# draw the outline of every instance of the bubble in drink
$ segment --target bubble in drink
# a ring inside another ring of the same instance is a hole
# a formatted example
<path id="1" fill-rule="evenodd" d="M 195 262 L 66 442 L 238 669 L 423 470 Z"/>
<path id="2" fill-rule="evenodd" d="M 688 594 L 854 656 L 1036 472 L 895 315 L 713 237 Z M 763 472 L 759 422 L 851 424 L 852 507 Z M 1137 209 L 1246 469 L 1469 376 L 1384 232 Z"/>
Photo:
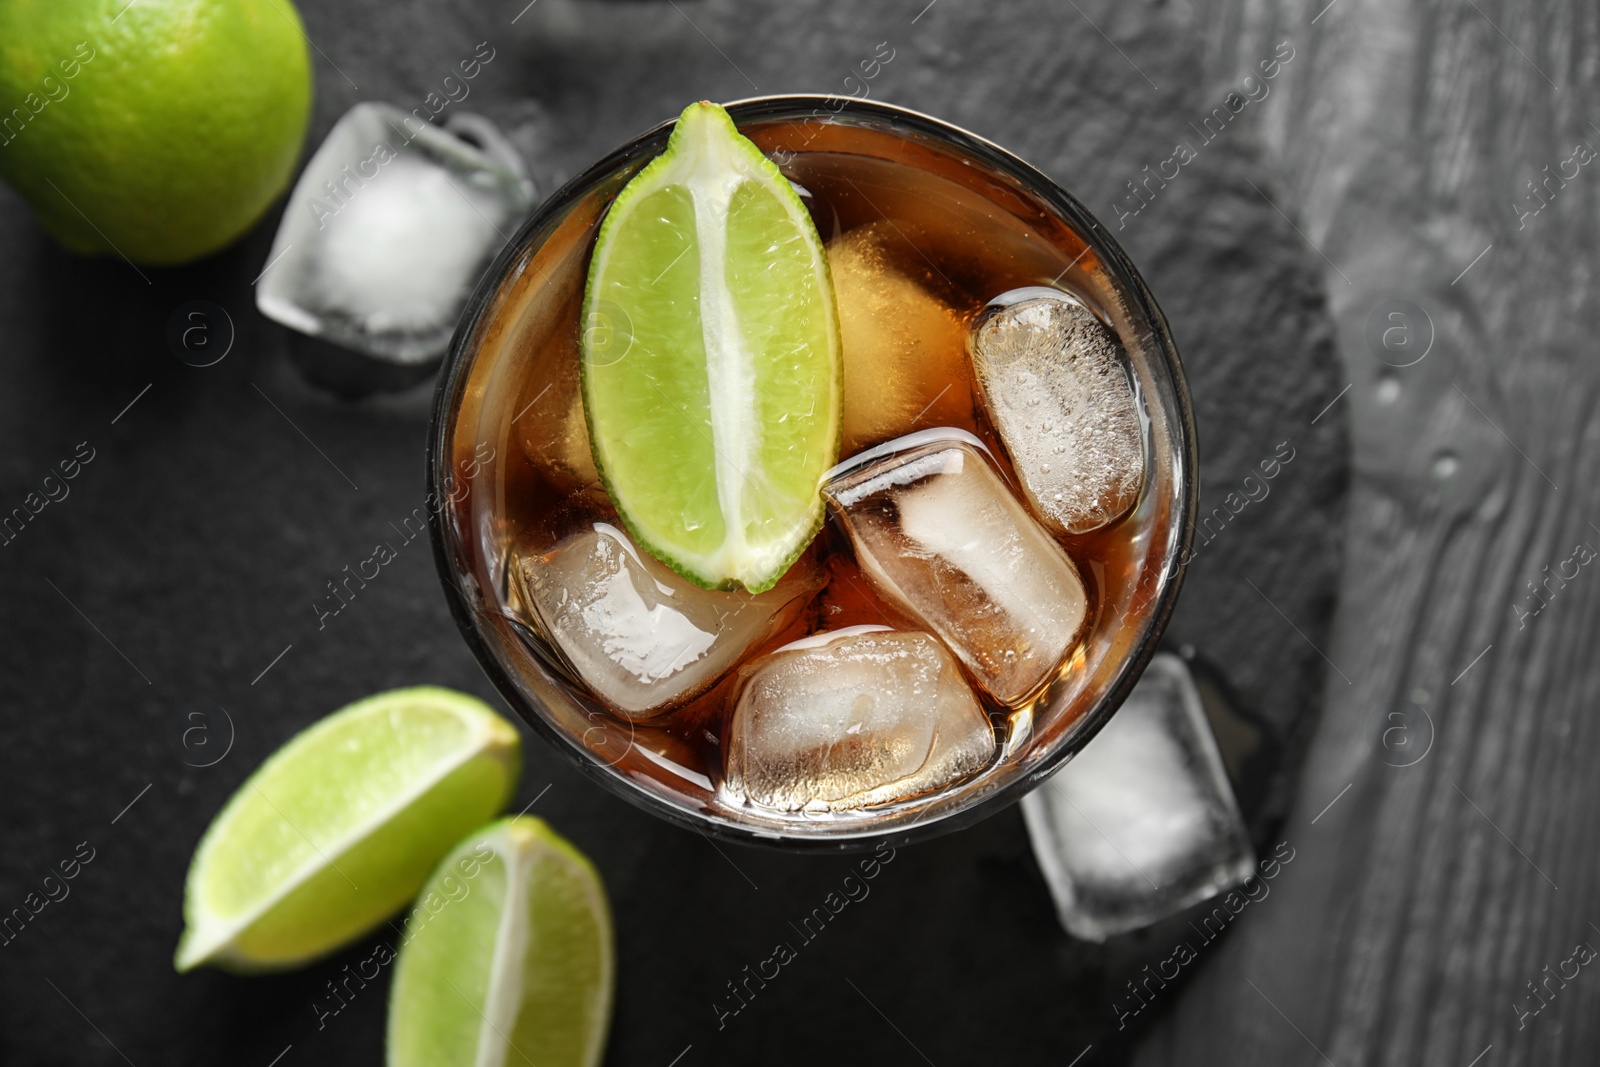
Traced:
<path id="1" fill-rule="evenodd" d="M 891 803 L 947 787 L 985 767 L 997 746 L 992 728 L 950 654 L 928 634 L 865 626 L 816 635 L 791 643 L 745 668 L 727 739 L 727 787 L 767 809 L 823 813 Z"/>
<path id="2" fill-rule="evenodd" d="M 1124 515 L 1136 502 L 1144 481 L 1143 435 L 1138 405 L 1118 340 L 1091 310 L 1067 293 L 1035 287 L 997 298 L 972 332 L 970 346 L 983 403 L 1006 448 L 1031 506 L 1046 526 L 1061 534 L 1082 534 L 1099 528 Z"/>
<path id="3" fill-rule="evenodd" d="M 855 228 L 829 243 L 828 252 L 844 352 L 842 456 L 925 427 L 969 423 L 972 417 L 969 361 L 965 352 L 966 325 L 953 309 L 893 265 L 890 246 L 904 243 L 886 220 Z"/>
<path id="4" fill-rule="evenodd" d="M 600 521 L 569 535 L 550 552 L 521 559 L 523 585 L 541 630 L 599 699 L 630 720 L 645 719 L 674 707 L 710 688 L 756 646 L 786 626 L 823 582 L 817 566 L 801 559 L 774 588 L 758 595 L 701 589 L 638 550 L 620 528 Z"/>
<path id="5" fill-rule="evenodd" d="M 848 534 L 859 565 L 875 589 L 947 644 L 994 699 L 1011 707 L 1025 702 L 1051 679 L 1077 641 L 1087 615 L 1087 593 L 1071 559 L 1018 502 L 994 470 L 977 439 L 960 431 L 937 429 L 891 442 L 849 461 L 822 491 Z"/>

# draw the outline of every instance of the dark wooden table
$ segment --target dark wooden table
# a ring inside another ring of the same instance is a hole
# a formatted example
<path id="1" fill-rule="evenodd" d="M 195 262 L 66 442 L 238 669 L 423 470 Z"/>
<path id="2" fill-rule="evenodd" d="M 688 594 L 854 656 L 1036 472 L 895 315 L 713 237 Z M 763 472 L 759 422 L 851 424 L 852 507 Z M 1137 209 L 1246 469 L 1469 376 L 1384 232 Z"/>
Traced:
<path id="1" fill-rule="evenodd" d="M 632 810 L 531 742 L 520 797 L 595 857 L 617 904 L 622 962 L 608 1064 L 726 1063 L 1552 1064 L 1594 1062 L 1600 979 L 1574 949 L 1600 940 L 1592 834 L 1600 790 L 1590 784 L 1600 733 L 1588 720 L 1600 679 L 1591 665 L 1600 582 L 1586 566 L 1534 600 L 1527 584 L 1566 567 L 1580 541 L 1600 549 L 1592 302 L 1597 176 L 1567 160 L 1600 137 L 1591 120 L 1600 22 L 1592 8 L 1345 0 L 1307 6 L 1210 0 L 1168 6 L 1027 2 L 606 3 L 349 0 L 304 8 L 318 78 L 313 143 L 359 99 L 415 105 L 484 40 L 496 51 L 465 105 L 499 121 L 533 158 L 543 192 L 690 98 L 859 90 L 858 63 L 886 41 L 895 51 L 870 93 L 951 119 L 1020 152 L 1082 197 L 1134 255 L 1169 315 L 1195 384 L 1208 508 L 1284 440 L 1298 451 L 1288 474 L 1197 561 L 1171 635 L 1202 649 L 1280 740 L 1282 775 L 1253 798 L 1259 840 L 1293 851 L 1272 889 L 1120 1029 L 1128 968 L 1165 955 L 1158 936 L 1094 949 L 1059 932 L 1016 811 L 901 854 L 761 998 L 719 1026 L 716 998 L 849 871 L 851 861 L 723 849 Z M 0 188 L 0 490 L 9 509 L 61 461 L 92 452 L 65 497 L 1 549 L 0 911 L 18 905 L 60 861 L 89 854 L 69 892 L 0 947 L 0 1062 L 25 1064 L 380 1062 L 386 979 L 319 1028 L 312 1002 L 370 943 L 291 975 L 254 979 L 170 972 L 184 866 L 200 830 L 249 770 L 299 727 L 373 689 L 423 680 L 491 694 L 449 620 L 425 546 L 410 546 L 351 609 L 319 630 L 310 601 L 421 498 L 425 389 L 351 408 L 306 386 L 285 359 L 286 339 L 250 303 L 276 219 L 213 261 L 168 272 L 72 259 L 46 241 L 17 197 Z M 169 316 L 193 298 L 223 305 L 238 332 L 229 359 L 203 371 L 178 362 L 164 340 Z M 1184 143 L 1198 158 L 1128 199 Z M 1569 175 L 1532 200 L 1546 168 Z"/>
<path id="2" fill-rule="evenodd" d="M 1596 624 L 1600 579 L 1578 561 L 1600 545 L 1600 423 L 1596 419 L 1596 174 L 1574 161 L 1600 147 L 1595 108 L 1600 31 L 1592 5 L 1350 0 L 1302 5 L 1202 0 L 1182 12 L 1214 82 L 1230 82 L 1285 40 L 1297 50 L 1256 126 L 1285 189 L 1284 209 L 1320 256 L 1348 386 L 1356 462 L 1341 609 L 1331 642 L 1326 708 L 1286 836 L 1304 863 L 1220 952 L 1139 1052 L 1138 1064 L 1253 1063 L 1459 1065 L 1594 1063 L 1600 1032 L 1600 976 L 1577 962 L 1600 947 L 1596 852 Z M 1542 601 L 1529 589 L 1556 572 Z"/>

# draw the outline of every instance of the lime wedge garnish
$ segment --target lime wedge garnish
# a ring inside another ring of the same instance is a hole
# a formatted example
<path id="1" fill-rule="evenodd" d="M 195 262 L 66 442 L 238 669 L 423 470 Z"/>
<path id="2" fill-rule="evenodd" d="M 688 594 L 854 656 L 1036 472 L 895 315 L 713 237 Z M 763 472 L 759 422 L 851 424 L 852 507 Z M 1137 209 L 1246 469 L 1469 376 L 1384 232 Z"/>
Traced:
<path id="1" fill-rule="evenodd" d="M 624 523 L 640 546 L 684 576 L 705 587 L 762 591 L 772 586 L 809 543 L 824 519 L 819 478 L 837 459 L 841 417 L 841 347 L 826 253 L 801 199 L 781 173 L 715 104 L 702 101 L 683 110 L 663 154 L 644 167 L 619 194 L 599 232 L 587 282 L 581 339 L 583 393 L 596 466 Z"/>
<path id="2" fill-rule="evenodd" d="M 443 688 L 419 687 L 384 692 L 343 708 L 296 735 L 247 779 L 209 826 L 196 851 L 185 883 L 185 928 L 174 962 L 180 972 L 207 963 L 238 970 L 267 970 L 294 966 L 324 954 L 366 931 L 413 898 L 440 857 L 468 831 L 503 809 L 518 776 L 521 744 L 514 728 L 479 700 Z"/>
<path id="3" fill-rule="evenodd" d="M 467 838 L 441 863 L 418 899 L 424 920 L 404 931 L 390 997 L 387 1048 L 387 1067 L 522 1067 L 592 1067 L 601 1060 L 610 1016 L 614 978 L 613 930 L 605 890 L 588 859 L 536 818 L 520 816 L 492 824 Z"/>

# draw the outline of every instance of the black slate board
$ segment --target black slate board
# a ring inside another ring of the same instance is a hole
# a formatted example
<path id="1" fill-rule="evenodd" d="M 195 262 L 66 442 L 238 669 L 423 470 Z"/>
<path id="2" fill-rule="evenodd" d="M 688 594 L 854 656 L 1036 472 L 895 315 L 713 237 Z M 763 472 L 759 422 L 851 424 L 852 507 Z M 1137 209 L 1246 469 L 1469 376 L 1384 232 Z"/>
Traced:
<path id="1" fill-rule="evenodd" d="M 311 601 L 422 500 L 426 389 L 350 407 L 307 387 L 286 362 L 284 333 L 255 314 L 250 283 L 264 264 L 274 219 L 219 258 L 180 271 L 136 271 L 120 261 L 79 262 L 47 243 L 16 196 L 0 190 L 0 329 L 8 342 L 0 400 L 0 504 L 11 508 L 82 441 L 95 451 L 70 491 L 0 551 L 7 639 L 0 647 L 8 689 L 0 747 L 0 907 L 16 906 L 82 840 L 96 851 L 64 900 L 49 906 L 0 952 L 0 1058 L 9 1063 L 237 1063 L 380 1062 L 386 978 L 379 978 L 318 1026 L 326 983 L 369 956 L 379 936 L 299 973 L 267 978 L 172 974 L 183 871 L 200 830 L 243 777 L 290 734 L 340 704 L 380 688 L 426 680 L 494 697 L 451 624 L 426 545 L 416 542 L 320 631 Z M 1169 636 L 1223 669 L 1271 745 L 1243 784 L 1259 841 L 1267 843 L 1320 687 L 1322 642 L 1338 563 L 1346 448 L 1339 408 L 1311 423 L 1340 390 L 1311 252 L 1271 204 L 1244 114 L 1119 232 L 1112 203 L 1130 179 L 1172 154 L 1174 115 L 1207 113 L 1227 90 L 1202 88 L 1188 39 L 1157 10 L 1084 3 L 1082 15 L 1039 2 L 1006 5 L 791 3 L 570 4 L 349 4 L 304 11 L 319 52 L 313 144 L 354 101 L 382 98 L 413 107 L 485 39 L 496 51 L 466 101 L 536 151 L 543 191 L 623 139 L 673 114 L 684 100 L 784 91 L 850 92 L 843 79 L 884 40 L 896 56 L 872 83 L 872 96 L 937 114 L 1017 151 L 1079 195 L 1129 249 L 1168 315 L 1192 381 L 1203 456 L 1203 515 L 1287 440 L 1296 458 L 1196 559 Z M 592 855 L 610 886 L 618 918 L 620 977 L 609 1064 L 998 1062 L 1116 1062 L 1161 1003 L 1119 1033 L 1113 1006 L 1124 974 L 1170 950 L 1161 932 L 1088 947 L 1061 934 L 1015 809 L 960 834 L 903 850 L 811 941 L 794 930 L 861 861 L 736 850 L 666 826 L 581 780 L 555 753 L 531 742 L 519 798 Z M 231 354 L 211 369 L 185 367 L 166 348 L 168 318 L 192 298 L 222 305 L 238 331 Z M 798 956 L 737 1015 L 727 988 L 783 940 Z"/>

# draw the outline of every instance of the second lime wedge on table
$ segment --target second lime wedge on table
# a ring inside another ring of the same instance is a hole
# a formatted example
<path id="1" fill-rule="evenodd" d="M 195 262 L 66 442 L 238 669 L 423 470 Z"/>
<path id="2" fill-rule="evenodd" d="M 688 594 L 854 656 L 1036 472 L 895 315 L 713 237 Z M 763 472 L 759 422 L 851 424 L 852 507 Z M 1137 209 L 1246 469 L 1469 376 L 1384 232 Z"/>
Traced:
<path id="1" fill-rule="evenodd" d="M 583 395 L 596 463 L 623 523 L 646 550 L 691 580 L 708 588 L 764 590 L 773 586 L 822 525 L 819 477 L 836 462 L 841 420 L 841 345 L 826 252 L 795 188 L 716 104 L 700 102 L 683 110 L 663 154 L 644 167 L 617 196 L 598 235 L 586 289 L 581 342 Z"/>
<path id="2" fill-rule="evenodd" d="M 381 693 L 343 708 L 295 736 L 251 775 L 214 819 L 197 848 L 187 877 L 184 909 L 186 925 L 174 962 L 180 972 L 207 963 L 237 970 L 282 969 L 321 956 L 366 931 L 413 898 L 440 857 L 468 831 L 502 811 L 514 788 L 520 764 L 520 741 L 514 728 L 479 700 L 444 688 L 418 687 Z"/>
<path id="3" fill-rule="evenodd" d="M 445 902 L 401 946 L 390 997 L 387 1049 L 388 1067 L 468 1067 L 530 1064 L 539 1067 L 592 1067 L 601 1059 L 610 1016 L 614 979 L 613 933 L 608 903 L 600 878 L 585 857 L 536 818 L 521 816 L 500 821 L 468 837 L 440 864 L 421 896 Z"/>

